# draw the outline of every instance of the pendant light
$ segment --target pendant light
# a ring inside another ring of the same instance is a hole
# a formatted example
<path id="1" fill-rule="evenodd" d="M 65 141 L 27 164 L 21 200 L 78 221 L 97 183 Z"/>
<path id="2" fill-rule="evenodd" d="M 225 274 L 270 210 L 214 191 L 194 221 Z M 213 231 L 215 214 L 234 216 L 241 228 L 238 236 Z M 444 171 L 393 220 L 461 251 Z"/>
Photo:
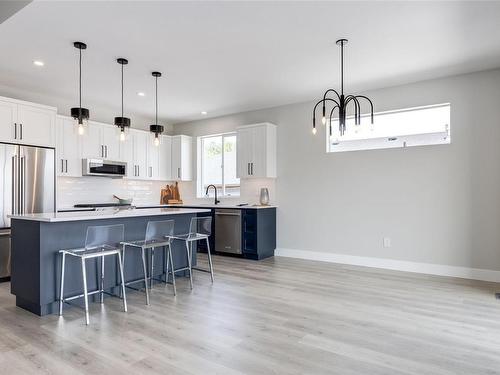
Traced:
<path id="1" fill-rule="evenodd" d="M 163 126 L 158 124 L 158 78 L 162 76 L 160 72 L 152 72 L 152 76 L 155 77 L 155 83 L 156 87 L 155 92 L 155 124 L 150 125 L 150 132 L 154 134 L 154 137 L 153 142 L 155 146 L 159 146 L 160 144 L 160 140 L 159 135 L 163 134 L 164 128 Z"/>
<path id="2" fill-rule="evenodd" d="M 79 50 L 79 107 L 71 108 L 71 114 L 78 129 L 78 134 L 83 135 L 85 131 L 85 128 L 88 122 L 89 116 L 89 111 L 87 108 L 83 108 L 81 104 L 82 90 L 82 50 L 86 49 L 87 45 L 82 42 L 74 42 L 74 47 Z"/>
<path id="3" fill-rule="evenodd" d="M 121 116 L 114 118 L 114 123 L 118 128 L 120 132 L 119 137 L 120 141 L 125 141 L 126 137 L 126 133 L 130 127 L 131 122 L 130 118 L 124 117 L 124 102 L 123 98 L 124 86 L 124 81 L 123 77 L 124 65 L 128 65 L 128 60 L 124 58 L 118 58 L 117 63 L 121 65 Z"/>
<path id="4" fill-rule="evenodd" d="M 354 121 L 355 125 L 361 125 L 361 114 L 360 99 L 366 100 L 370 106 L 370 111 L 371 123 L 373 124 L 374 115 L 373 112 L 373 103 L 368 97 L 361 95 L 344 95 L 344 46 L 348 43 L 348 39 L 339 39 L 335 43 L 340 46 L 341 81 L 340 95 L 336 90 L 332 89 L 326 90 L 321 100 L 316 103 L 313 110 L 312 132 L 316 135 L 316 110 L 319 104 L 322 104 L 322 117 L 321 121 L 324 126 L 327 122 L 326 114 L 327 112 L 327 107 L 331 107 L 329 115 L 330 124 L 329 129 L 331 137 L 332 135 L 332 118 L 336 109 L 338 110 L 339 132 L 341 136 L 345 134 L 346 128 L 346 119 L 349 104 L 352 104 L 352 108 L 354 109 Z M 328 97 L 329 93 L 334 93 L 336 95 L 332 98 Z"/>

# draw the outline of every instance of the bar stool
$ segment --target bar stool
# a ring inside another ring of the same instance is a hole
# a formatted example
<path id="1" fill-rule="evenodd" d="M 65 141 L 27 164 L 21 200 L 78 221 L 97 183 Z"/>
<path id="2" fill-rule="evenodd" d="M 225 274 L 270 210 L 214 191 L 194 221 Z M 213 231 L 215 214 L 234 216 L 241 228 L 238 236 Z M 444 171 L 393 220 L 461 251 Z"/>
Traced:
<path id="1" fill-rule="evenodd" d="M 210 273 L 212 283 L 214 282 L 214 278 L 210 248 L 209 239 L 211 232 L 212 216 L 208 217 L 192 217 L 188 234 L 174 235 L 173 239 L 185 242 L 186 250 L 188 261 L 188 265 L 191 289 L 193 288 L 192 277 L 192 269 L 204 272 Z M 207 245 L 207 250 L 209 266 L 209 269 L 205 269 L 196 267 L 192 267 L 192 244 L 197 242 L 199 240 L 205 240 Z M 187 268 L 175 269 L 174 272 L 178 272 Z M 167 262 L 167 278 L 169 274 L 168 265 Z"/>
<path id="2" fill-rule="evenodd" d="M 126 241 L 121 241 L 123 255 L 122 260 L 124 266 L 125 260 L 125 251 L 127 246 L 133 248 L 141 250 L 141 254 L 143 269 L 143 278 L 126 282 L 125 286 L 129 287 L 131 284 L 144 282 L 146 297 L 146 304 L 149 305 L 150 301 L 148 287 L 148 279 L 149 279 L 151 289 L 154 276 L 154 250 L 159 247 L 164 247 L 164 266 L 168 267 L 169 260 L 173 269 L 173 260 L 171 256 L 171 237 L 173 236 L 174 228 L 174 220 L 167 220 L 165 221 L 149 221 L 146 228 L 146 232 L 144 240 Z M 150 273 L 148 278 L 146 264 L 146 249 L 151 251 Z M 175 275 L 172 280 L 174 295 L 176 295 Z M 166 277 L 165 283 L 168 283 L 168 274 Z"/>
<path id="3" fill-rule="evenodd" d="M 125 312 L 127 312 L 127 305 L 125 291 L 125 287 L 120 249 L 119 244 L 123 241 L 124 235 L 124 224 L 119 225 L 97 226 L 91 226 L 87 228 L 85 244 L 84 248 L 59 250 L 59 252 L 62 256 L 62 261 L 60 287 L 59 310 L 59 315 L 62 316 L 64 302 L 84 297 L 85 306 L 85 320 L 88 326 L 89 322 L 88 296 L 99 293 L 100 295 L 100 302 L 103 303 L 104 293 L 114 296 L 116 295 L 104 291 L 104 258 L 107 256 L 117 255 L 118 259 L 122 293 L 123 293 L 123 307 Z M 82 274 L 84 293 L 64 298 L 65 261 L 67 255 L 81 259 Z M 101 257 L 100 267 L 101 271 L 100 286 L 97 290 L 88 293 L 86 270 L 86 260 Z"/>

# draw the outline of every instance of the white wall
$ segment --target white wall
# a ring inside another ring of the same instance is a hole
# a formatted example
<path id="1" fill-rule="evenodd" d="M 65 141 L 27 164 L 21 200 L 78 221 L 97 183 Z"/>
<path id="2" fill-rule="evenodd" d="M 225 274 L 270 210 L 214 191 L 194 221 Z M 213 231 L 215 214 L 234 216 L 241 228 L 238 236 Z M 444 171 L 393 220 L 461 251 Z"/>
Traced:
<path id="1" fill-rule="evenodd" d="M 243 113 L 173 126 L 176 134 L 200 135 L 234 130 L 236 126 L 266 121 L 278 124 L 278 177 L 275 183 L 274 202 L 278 204 L 278 248 L 293 249 L 330 254 L 381 258 L 473 268 L 500 270 L 500 70 L 495 70 L 389 88 L 366 93 L 374 100 L 376 111 L 380 111 L 447 102 L 451 102 L 451 122 L 452 144 L 446 145 L 326 154 L 323 128 L 315 137 L 311 135 L 311 112 L 313 103 L 303 103 Z M 386 249 L 382 245 L 383 237 L 392 237 L 392 247 Z"/>

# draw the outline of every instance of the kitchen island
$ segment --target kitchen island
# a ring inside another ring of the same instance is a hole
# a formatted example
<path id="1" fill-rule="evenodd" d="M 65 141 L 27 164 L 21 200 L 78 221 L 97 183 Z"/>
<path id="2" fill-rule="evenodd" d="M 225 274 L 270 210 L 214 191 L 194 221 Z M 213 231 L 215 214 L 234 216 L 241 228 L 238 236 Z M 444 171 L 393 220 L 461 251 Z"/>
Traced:
<path id="1" fill-rule="evenodd" d="M 12 240 L 11 281 L 11 293 L 16 296 L 16 305 L 41 316 L 56 312 L 58 307 L 61 261 L 58 251 L 62 249 L 80 248 L 84 247 L 87 228 L 91 226 L 121 224 L 125 226 L 124 235 L 125 241 L 144 239 L 147 221 L 175 220 L 175 234 L 188 233 L 191 217 L 210 213 L 208 209 L 170 208 L 154 208 L 138 210 L 110 210 L 86 212 L 73 212 L 11 215 Z M 65 295 L 81 294 L 83 288 L 80 262 L 69 259 L 66 263 Z M 124 272 L 126 281 L 140 279 L 143 275 L 140 252 L 128 251 Z M 120 280 L 116 262 L 105 262 L 105 288 L 108 292 L 117 293 Z M 183 243 L 174 240 L 172 247 L 175 267 L 180 268 L 187 266 L 187 261 Z M 97 290 L 98 280 L 98 263 L 93 266 L 90 260 L 87 270 L 88 290 Z M 160 277 L 163 272 L 163 252 L 159 250 L 155 256 L 155 277 Z M 193 265 L 196 264 L 196 252 L 193 252 Z"/>

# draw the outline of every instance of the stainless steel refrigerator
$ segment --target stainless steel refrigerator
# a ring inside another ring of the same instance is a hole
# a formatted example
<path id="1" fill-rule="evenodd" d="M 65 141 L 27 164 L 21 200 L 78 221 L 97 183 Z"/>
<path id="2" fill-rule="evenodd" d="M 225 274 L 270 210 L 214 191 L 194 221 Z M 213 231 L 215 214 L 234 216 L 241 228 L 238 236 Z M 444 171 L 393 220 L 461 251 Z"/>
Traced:
<path id="1" fill-rule="evenodd" d="M 0 143 L 0 262 L 0 280 L 10 276 L 10 219 L 7 215 L 16 214 L 25 214 L 55 211 L 55 149 L 38 147 L 16 145 Z"/>

